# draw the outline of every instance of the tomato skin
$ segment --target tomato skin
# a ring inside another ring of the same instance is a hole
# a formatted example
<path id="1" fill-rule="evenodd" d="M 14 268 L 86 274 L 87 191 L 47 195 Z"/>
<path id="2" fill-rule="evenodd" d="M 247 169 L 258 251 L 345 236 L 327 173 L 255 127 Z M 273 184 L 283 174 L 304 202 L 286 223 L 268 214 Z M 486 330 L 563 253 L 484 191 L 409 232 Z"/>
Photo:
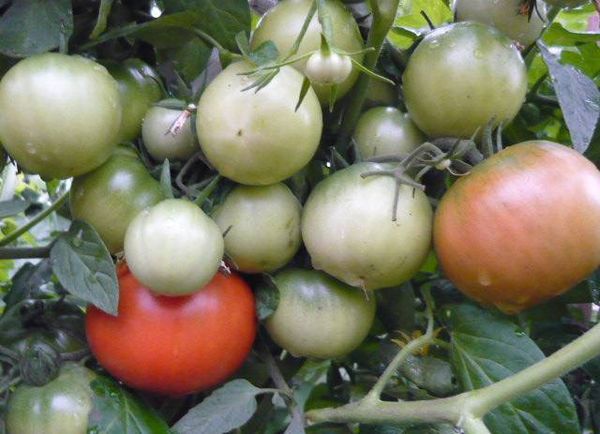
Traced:
<path id="1" fill-rule="evenodd" d="M 312 0 L 284 0 L 279 3 L 262 17 L 251 39 L 251 47 L 255 49 L 268 40 L 273 41 L 277 47 L 281 58 L 287 56 L 301 30 L 312 3 Z M 356 52 L 363 49 L 363 41 L 357 24 L 351 14 L 342 3 L 337 0 L 326 0 L 324 4 L 326 12 L 331 20 L 333 30 L 332 41 L 332 47 L 348 52 Z M 321 27 L 316 13 L 308 27 L 297 52 L 297 56 L 321 49 Z M 338 87 L 336 98 L 340 98 L 348 92 L 358 77 L 359 72 L 354 66 L 350 75 Z M 313 87 L 322 104 L 328 104 L 331 91 L 331 86 L 313 83 Z M 304 74 L 306 69 L 307 60 L 302 60 L 293 64 L 294 67 Z M 357 62 L 362 62 L 363 54 L 352 55 Z"/>
<path id="2" fill-rule="evenodd" d="M 390 167 L 373 163 L 359 163 L 337 172 L 321 181 L 312 191 L 304 206 L 301 227 L 303 240 L 312 262 L 313 268 L 323 271 L 352 286 L 370 290 L 399 285 L 409 279 L 417 272 L 429 253 L 431 242 L 432 208 L 425 194 L 408 186 L 401 186 L 398 201 L 397 221 L 392 221 L 395 188 L 396 182 L 391 177 L 380 175 L 362 178 L 363 173 Z"/>
<path id="3" fill-rule="evenodd" d="M 155 106 L 146 112 L 142 128 L 142 136 L 145 147 L 150 155 L 157 161 L 161 162 L 168 158 L 170 161 L 177 160 L 185 160 L 200 150 L 195 142 L 190 121 L 188 117 L 179 131 L 174 135 L 168 132 L 173 124 L 183 112 L 179 110 Z"/>
<path id="4" fill-rule="evenodd" d="M 38 174 L 44 178 L 67 178 L 88 172 L 106 161 L 117 144 L 122 112 L 117 83 L 101 65 L 79 56 L 71 56 L 55 53 L 47 53 L 29 57 L 19 62 L 6 73 L 0 82 L 0 139 L 6 150 L 24 169 Z"/>
<path id="5" fill-rule="evenodd" d="M 61 367 L 59 376 L 47 384 L 41 387 L 36 387 L 21 385 L 10 395 L 6 420 L 7 434 L 83 434 L 87 433 L 89 415 L 92 409 L 92 392 L 89 383 L 94 379 L 95 375 L 92 371 L 76 363 L 67 363 Z"/>
<path id="6" fill-rule="evenodd" d="M 537 2 L 537 10 L 533 11 L 530 19 L 527 11 L 521 11 L 520 8 L 523 2 L 520 0 L 513 0 L 500 2 L 492 0 L 457 0 L 454 7 L 458 21 L 475 21 L 492 26 L 503 32 L 512 39 L 527 47 L 536 41 L 540 35 L 544 27 L 545 11 L 545 5 L 540 1 Z"/>
<path id="7" fill-rule="evenodd" d="M 425 137 L 412 121 L 408 115 L 393 107 L 377 107 L 367 111 L 362 114 L 357 123 L 353 136 L 361 156 L 365 159 L 377 156 L 395 154 L 408 154 L 426 141 Z"/>
<path id="8" fill-rule="evenodd" d="M 251 185 L 268 185 L 284 180 L 303 168 L 313 156 L 319 144 L 323 124 L 321 107 L 314 92 L 310 88 L 299 108 L 295 110 L 304 77 L 292 67 L 284 66 L 270 83 L 257 93 L 253 90 L 242 90 L 256 81 L 256 77 L 239 74 L 256 69 L 246 62 L 237 62 L 228 66 L 211 82 L 202 95 L 198 103 L 196 124 L 200 145 L 207 158 L 222 175 L 242 184 Z"/>
<path id="9" fill-rule="evenodd" d="M 156 71 L 140 59 L 128 59 L 122 62 L 110 61 L 101 62 L 107 67 L 110 74 L 117 80 L 121 102 L 123 110 L 119 138 L 119 142 L 124 142 L 131 141 L 139 136 L 144 116 L 153 103 L 157 102 L 162 96 L 162 90 L 160 86 L 160 79 Z"/>
<path id="10" fill-rule="evenodd" d="M 280 292 L 280 301 L 275 313 L 267 319 L 265 325 L 271 337 L 276 343 L 296 357 L 334 358 L 346 355 L 358 346 L 366 337 L 372 325 L 375 315 L 376 305 L 374 297 L 366 298 L 365 294 L 358 289 L 345 284 L 322 272 L 313 270 L 285 269 L 274 276 L 275 282 Z"/>
<path id="11" fill-rule="evenodd" d="M 217 273 L 209 284 L 191 296 L 173 297 L 157 296 L 137 281 L 129 271 L 122 270 L 119 277 L 120 290 L 119 313 L 115 318 L 92 306 L 88 308 L 86 319 L 86 331 L 91 350 L 102 366 L 114 376 L 134 388 L 167 395 L 180 396 L 210 388 L 226 380 L 239 368 L 250 351 L 256 334 L 255 302 L 251 289 L 238 275 Z"/>
<path id="12" fill-rule="evenodd" d="M 593 164 L 571 148 L 547 141 L 530 141 L 509 147 L 475 167 L 469 175 L 458 180 L 443 197 L 435 215 L 434 230 L 434 244 L 443 269 L 450 280 L 467 295 L 482 303 L 494 305 L 504 312 L 513 314 L 551 298 L 567 290 L 590 274 L 600 263 L 600 230 L 597 223 L 600 219 L 600 173 Z"/>
<path id="13" fill-rule="evenodd" d="M 510 39 L 494 28 L 472 22 L 462 22 L 441 27 L 427 34 L 411 56 L 403 76 L 403 91 L 408 112 L 415 123 L 428 137 L 454 137 L 469 138 L 479 129 L 483 128 L 494 117 L 494 126 L 511 121 L 518 112 L 524 100 L 527 89 L 527 71 L 521 55 Z"/>
<path id="14" fill-rule="evenodd" d="M 297 199 L 285 184 L 280 183 L 267 186 L 238 186 L 228 194 L 224 202 L 215 212 L 213 217 L 223 233 L 228 230 L 227 234 L 224 238 L 225 244 L 225 252 L 233 262 L 236 269 L 248 273 L 270 272 L 282 267 L 290 261 L 299 249 L 301 244 L 300 224 L 302 207 Z"/>
<path id="15" fill-rule="evenodd" d="M 210 281 L 219 268 L 224 252 L 224 242 L 219 227 L 196 205 L 184 199 L 165 199 L 152 207 L 142 210 L 130 223 L 126 230 L 124 242 L 124 252 L 132 273 L 145 285 L 157 294 L 172 296 L 186 295 L 197 291 Z"/>
<path id="16" fill-rule="evenodd" d="M 108 161 L 93 171 L 73 179 L 69 197 L 70 210 L 73 218 L 87 222 L 95 228 L 107 246 L 110 252 L 114 254 L 123 250 L 124 239 L 126 230 L 129 224 L 138 213 L 164 199 L 160 184 L 147 171 L 143 164 L 132 151 L 118 147 Z"/>

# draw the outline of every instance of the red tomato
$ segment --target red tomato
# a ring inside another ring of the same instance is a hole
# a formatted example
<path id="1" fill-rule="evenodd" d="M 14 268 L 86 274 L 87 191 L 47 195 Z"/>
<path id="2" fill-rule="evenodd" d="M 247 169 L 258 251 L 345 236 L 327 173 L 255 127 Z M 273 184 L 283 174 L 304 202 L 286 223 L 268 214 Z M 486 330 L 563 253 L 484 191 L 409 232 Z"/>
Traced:
<path id="1" fill-rule="evenodd" d="M 239 276 L 219 273 L 200 291 L 189 296 L 175 297 L 156 296 L 136 280 L 126 267 L 119 272 L 120 294 L 118 317 L 109 315 L 92 306 L 88 308 L 86 319 L 86 331 L 90 347 L 100 364 L 111 374 L 134 388 L 168 395 L 179 396 L 206 389 L 221 383 L 233 374 L 241 366 L 251 349 L 256 333 L 255 301 L 251 289 Z"/>
<path id="2" fill-rule="evenodd" d="M 509 147 L 475 167 L 469 175 L 458 180 L 444 196 L 437 210 L 434 223 L 434 244 L 443 269 L 450 280 L 467 295 L 482 303 L 494 305 L 506 313 L 516 313 L 564 292 L 589 275 L 600 263 L 600 173 L 592 163 L 571 148 L 547 141 L 531 141 Z"/>

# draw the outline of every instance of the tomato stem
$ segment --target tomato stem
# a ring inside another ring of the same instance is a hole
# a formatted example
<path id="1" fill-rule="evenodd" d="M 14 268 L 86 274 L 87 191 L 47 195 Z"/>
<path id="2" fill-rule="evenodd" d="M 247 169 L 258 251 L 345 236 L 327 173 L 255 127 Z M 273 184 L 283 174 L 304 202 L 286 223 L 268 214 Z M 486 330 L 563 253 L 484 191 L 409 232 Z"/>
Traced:
<path id="1" fill-rule="evenodd" d="M 434 325 L 433 310 L 434 302 L 429 288 L 424 287 L 421 289 L 426 305 L 427 327 L 425 334 L 410 342 L 402 348 L 387 367 L 383 374 L 379 378 L 376 383 L 364 399 L 375 402 L 379 399 L 386 385 L 399 368 L 407 359 L 411 355 L 415 353 L 432 342 L 434 338 L 433 329 Z"/>
<path id="2" fill-rule="evenodd" d="M 367 47 L 374 49 L 366 53 L 363 63 L 364 68 L 368 70 L 374 70 L 386 37 L 394 22 L 399 3 L 399 0 L 374 0 L 370 2 L 373 19 L 367 42 Z M 340 130 L 334 145 L 339 150 L 343 150 L 348 146 L 349 140 L 360 116 L 362 111 L 362 107 L 365 100 L 368 86 L 371 77 L 367 74 L 362 73 L 358 79 L 352 91 L 351 101 L 345 113 Z"/>
<path id="3" fill-rule="evenodd" d="M 46 209 L 39 213 L 32 219 L 30 221 L 9 234 L 4 238 L 0 240 L 0 247 L 5 246 L 15 240 L 28 231 L 43 220 L 49 215 L 53 212 L 60 208 L 65 202 L 68 198 L 69 192 L 67 191 L 62 195 L 50 206 Z"/>

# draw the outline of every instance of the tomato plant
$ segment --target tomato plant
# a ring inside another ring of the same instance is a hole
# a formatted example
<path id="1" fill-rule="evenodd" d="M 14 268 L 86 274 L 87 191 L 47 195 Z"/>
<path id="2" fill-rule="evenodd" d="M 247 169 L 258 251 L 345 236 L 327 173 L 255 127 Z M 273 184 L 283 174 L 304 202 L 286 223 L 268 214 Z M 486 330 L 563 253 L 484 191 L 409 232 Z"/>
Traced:
<path id="1" fill-rule="evenodd" d="M 453 24 L 428 33 L 412 55 L 403 76 L 403 88 L 405 100 L 409 114 L 418 127 L 430 137 L 470 137 L 491 122 L 496 126 L 511 121 L 517 113 L 523 102 L 527 88 L 527 69 L 517 49 L 508 38 L 493 28 L 478 23 L 466 22 Z"/>
<path id="2" fill-rule="evenodd" d="M 133 151 L 123 147 L 119 147 L 108 160 L 98 168 L 84 175 L 74 178 L 71 188 L 69 198 L 70 208 L 73 218 L 85 221 L 92 225 L 100 235 L 111 253 L 122 252 L 125 233 L 129 224 L 139 212 L 161 201 L 164 197 L 159 184 L 149 173 Z"/>
<path id="3" fill-rule="evenodd" d="M 515 313 L 565 291 L 590 274 L 600 263 L 600 236 L 594 223 L 600 216 L 600 174 L 594 165 L 572 149 L 550 142 L 534 141 L 511 146 L 473 169 L 471 174 L 457 181 L 443 198 L 437 211 L 434 226 L 436 251 L 446 274 L 461 290 L 478 301 L 494 305 L 507 313 Z M 578 228 L 573 231 L 565 231 L 566 224 Z M 568 173 L 568 181 L 562 177 Z"/>
<path id="4" fill-rule="evenodd" d="M 535 10 L 530 11 L 528 7 L 523 7 L 524 3 L 520 0 L 500 3 L 493 0 L 457 0 L 455 4 L 455 9 L 458 21 L 474 21 L 493 26 L 511 38 L 526 47 L 535 42 L 544 28 L 545 20 L 545 4 L 541 1 L 537 1 L 534 6 Z"/>
<path id="5" fill-rule="evenodd" d="M 0 182 L 0 432 L 107 432 L 123 434 L 409 433 L 462 431 L 466 434 L 599 433 L 600 347 L 597 289 L 600 285 L 599 178 L 598 8 L 581 1 L 493 0 L 351 0 L 103 1 L 0 1 L 0 140 L 7 152 Z M 75 365 L 85 380 L 63 380 Z M 80 390 L 79 410 L 69 399 Z"/>
<path id="6" fill-rule="evenodd" d="M 418 270 L 429 252 L 431 239 L 432 209 L 424 193 L 407 186 L 400 187 L 396 210 L 394 203 L 395 180 L 385 176 L 361 177 L 368 172 L 383 168 L 374 163 L 360 163 L 339 171 L 319 183 L 311 193 L 305 205 L 302 218 L 302 236 L 314 268 L 324 271 L 350 285 L 369 290 L 398 285 L 411 278 Z"/>
<path id="7" fill-rule="evenodd" d="M 183 110 L 179 110 L 158 106 L 154 106 L 145 113 L 142 130 L 142 138 L 146 149 L 151 156 L 156 160 L 161 162 L 165 159 L 174 160 L 186 160 L 193 154 L 198 151 L 198 147 L 195 142 L 189 117 L 185 119 L 183 125 L 176 131 L 171 131 L 174 123 L 182 116 Z M 172 101 L 166 100 L 165 102 L 173 103 Z"/>
<path id="8" fill-rule="evenodd" d="M 146 113 L 153 103 L 157 102 L 162 97 L 162 90 L 160 86 L 160 79 L 157 73 L 148 65 L 139 59 L 127 59 L 122 62 L 111 61 L 103 62 L 109 72 L 118 82 L 122 108 L 122 117 L 119 138 L 120 142 L 130 141 L 139 136 L 142 122 Z"/>
<path id="9" fill-rule="evenodd" d="M 273 276 L 280 295 L 279 303 L 273 315 L 268 318 L 265 325 L 272 339 L 296 357 L 332 358 L 344 356 L 357 347 L 367 335 L 372 325 L 375 314 L 375 298 L 368 298 L 359 290 L 336 280 L 324 273 L 312 270 L 286 269 Z"/>
<path id="10" fill-rule="evenodd" d="M 251 349 L 256 333 L 256 324 L 253 295 L 248 285 L 238 275 L 217 273 L 209 283 L 199 291 L 189 296 L 181 297 L 169 297 L 157 296 L 139 282 L 128 270 L 124 269 L 119 275 L 120 295 L 118 316 L 113 317 L 93 307 L 89 308 L 86 318 L 86 332 L 90 346 L 96 358 L 110 373 L 132 387 L 167 395 L 183 395 L 212 387 L 224 381 L 240 367 Z"/>
<path id="11" fill-rule="evenodd" d="M 0 140 L 9 154 L 25 169 L 47 178 L 66 178 L 86 173 L 103 163 L 110 155 L 117 142 L 121 117 L 121 107 L 117 83 L 102 66 L 86 58 L 53 53 L 48 53 L 30 57 L 21 61 L 7 72 L 0 82 L 0 112 L 4 113 L 0 120 Z"/>
<path id="12" fill-rule="evenodd" d="M 200 145 L 207 158 L 222 175 L 242 184 L 255 185 L 268 185 L 284 180 L 302 169 L 314 155 L 320 140 L 322 127 L 322 113 L 316 95 L 309 89 L 300 106 L 296 109 L 303 79 L 302 75 L 290 67 L 283 67 L 274 79 L 259 92 L 242 90 L 255 80 L 251 77 L 243 74 L 252 70 L 252 66 L 242 61 L 231 65 L 221 72 L 203 93 L 198 104 L 196 123 Z M 225 108 L 218 111 L 214 110 L 215 105 Z"/>
<path id="13" fill-rule="evenodd" d="M 418 145 L 422 144 L 425 140 L 423 133 L 416 127 L 408 115 L 393 107 L 377 107 L 369 110 L 362 114 L 356 126 L 353 137 L 355 141 L 357 148 L 363 158 L 369 158 L 375 156 L 395 154 L 407 154 L 416 149 Z"/>
<path id="14" fill-rule="evenodd" d="M 267 186 L 239 186 L 229 193 L 223 204 L 217 209 L 213 218 L 225 235 L 225 252 L 227 256 L 238 270 L 249 273 L 270 272 L 282 267 L 289 262 L 299 249 L 301 242 L 300 226 L 301 212 L 301 205 L 288 187 L 280 183 Z"/>
<path id="15" fill-rule="evenodd" d="M 157 294 L 174 296 L 188 294 L 198 291 L 213 278 L 221 262 L 224 250 L 223 238 L 218 226 L 197 205 L 182 199 L 166 199 L 150 208 L 142 210 L 129 224 L 125 233 L 124 246 L 125 256 L 132 273 L 144 284 Z"/>
<path id="16" fill-rule="evenodd" d="M 257 48 L 267 41 L 273 41 L 282 57 L 289 55 L 303 25 L 312 3 L 310 0 L 284 0 L 262 17 L 257 27 L 253 33 L 251 41 L 252 47 Z M 351 53 L 355 53 L 363 49 L 363 41 L 356 22 L 350 13 L 339 0 L 326 0 L 323 4 L 333 29 L 331 44 L 333 48 Z M 321 45 L 322 26 L 315 15 L 311 20 L 299 46 L 296 54 L 300 56 L 319 49 Z M 338 87 L 336 96 L 341 97 L 349 91 L 358 76 L 357 68 L 352 68 L 352 72 Z M 313 82 L 313 87 L 320 101 L 325 104 L 329 101 L 331 86 Z M 292 65 L 301 72 L 306 74 L 307 60 L 300 60 Z M 358 61 L 362 60 L 362 54 L 357 54 L 353 57 Z"/>

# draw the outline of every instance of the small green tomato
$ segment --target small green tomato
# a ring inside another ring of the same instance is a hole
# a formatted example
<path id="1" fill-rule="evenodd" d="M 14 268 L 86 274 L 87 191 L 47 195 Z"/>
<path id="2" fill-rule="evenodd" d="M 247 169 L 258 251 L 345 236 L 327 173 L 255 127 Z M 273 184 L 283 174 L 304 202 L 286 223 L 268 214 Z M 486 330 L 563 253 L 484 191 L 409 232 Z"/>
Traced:
<path id="1" fill-rule="evenodd" d="M 286 185 L 279 183 L 268 186 L 238 186 L 228 195 L 225 201 L 217 210 L 213 217 L 223 233 L 229 229 L 225 238 L 225 251 L 238 270 L 249 273 L 271 272 L 287 264 L 299 249 L 301 242 L 300 228 L 301 206 L 297 199 Z"/>
<path id="2" fill-rule="evenodd" d="M 408 115 L 393 107 L 377 107 L 369 110 L 362 114 L 358 122 L 354 132 L 354 139 L 361 156 L 366 159 L 376 156 L 395 154 L 407 154 L 415 149 L 426 140 L 424 134 L 417 128 Z"/>
<path id="3" fill-rule="evenodd" d="M 182 199 L 167 199 L 150 208 L 143 211 L 130 223 L 125 236 L 125 257 L 132 273 L 141 282 L 157 294 L 172 296 L 186 295 L 197 291 L 210 281 L 218 269 L 223 256 L 224 247 L 223 238 L 218 226 L 197 205 Z"/>
<path id="4" fill-rule="evenodd" d="M 279 303 L 275 312 L 266 321 L 265 325 L 270 336 L 280 346 L 295 356 L 312 357 L 320 359 L 342 357 L 358 347 L 368 334 L 374 320 L 376 308 L 375 297 L 367 298 L 363 292 L 356 288 L 347 285 L 322 272 L 313 270 L 287 269 L 275 274 L 274 279 L 280 294 Z"/>
<path id="5" fill-rule="evenodd" d="M 182 110 L 171 109 L 158 106 L 154 106 L 148 110 L 143 121 L 142 132 L 142 136 L 144 144 L 149 154 L 157 161 L 163 161 L 164 159 L 175 160 L 185 160 L 199 150 L 195 142 L 189 117 L 187 117 L 179 130 L 172 132 L 170 130 L 175 121 L 183 114 Z"/>

